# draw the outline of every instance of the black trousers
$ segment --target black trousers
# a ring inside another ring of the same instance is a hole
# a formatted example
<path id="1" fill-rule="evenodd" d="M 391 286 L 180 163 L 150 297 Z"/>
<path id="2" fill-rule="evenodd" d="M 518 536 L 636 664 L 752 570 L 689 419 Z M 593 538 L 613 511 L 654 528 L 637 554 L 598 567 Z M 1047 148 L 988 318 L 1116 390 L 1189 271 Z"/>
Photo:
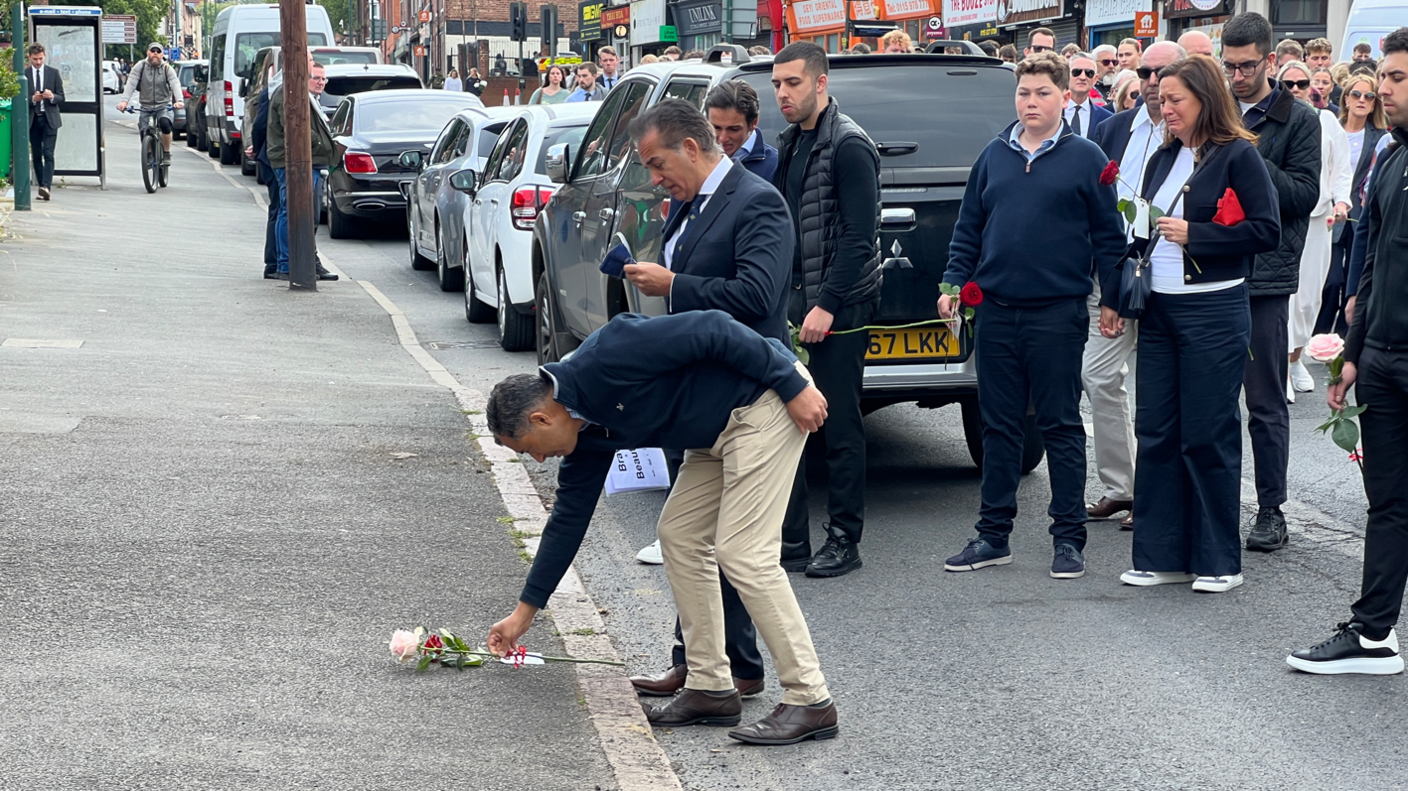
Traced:
<path id="1" fill-rule="evenodd" d="M 257 164 L 257 167 L 263 169 L 269 202 L 264 251 L 264 262 L 266 274 L 276 272 L 278 261 L 277 218 L 279 213 L 280 195 L 278 184 L 270 168 L 266 168 L 263 164 Z M 315 216 L 315 231 L 316 229 L 316 214 Z"/>
<path id="2" fill-rule="evenodd" d="M 1365 347 L 1360 357 L 1355 388 L 1357 403 L 1370 406 L 1360 417 L 1363 436 L 1365 486 L 1369 504 L 1365 544 L 1361 598 L 1351 607 L 1356 620 L 1366 624 L 1365 635 L 1371 639 L 1383 639 L 1398 621 L 1408 575 L 1408 350 L 1386 351 Z"/>
<path id="3" fill-rule="evenodd" d="M 731 673 L 736 678 L 748 680 L 762 679 L 765 675 L 763 661 L 757 646 L 756 629 L 747 610 L 736 590 L 720 570 L 720 579 L 724 610 L 725 630 L 725 650 L 731 666 Z M 687 664 L 686 651 L 680 622 L 677 615 L 675 630 L 675 644 L 672 651 L 672 665 Z"/>
<path id="4" fill-rule="evenodd" d="M 1083 353 L 1089 330 L 1090 317 L 1085 296 L 1037 308 L 1007 306 L 990 299 L 977 308 L 975 335 L 980 413 L 984 422 L 981 502 L 977 532 L 996 548 L 1006 547 L 1017 511 L 1016 495 L 1020 479 L 1025 420 L 1031 406 L 1046 444 L 1052 496 L 1048 511 L 1054 544 L 1066 543 L 1083 550 L 1086 542 L 1085 488 L 1087 468 L 1086 437 L 1079 409 Z"/>
<path id="5" fill-rule="evenodd" d="M 1352 246 L 1353 229 L 1349 228 L 1342 234 L 1342 241 L 1333 244 L 1330 266 L 1322 293 L 1322 304 L 1313 331 L 1314 335 L 1335 332 L 1343 337 L 1347 335 L 1347 325 L 1343 318 L 1344 294 L 1347 281 L 1349 254 Z"/>
<path id="6" fill-rule="evenodd" d="M 1251 335 L 1245 360 L 1243 384 L 1249 417 L 1248 426 L 1253 452 L 1258 503 L 1261 508 L 1278 507 L 1286 501 L 1289 442 L 1289 412 L 1286 396 L 1288 372 L 1288 295 L 1250 296 Z"/>
<path id="7" fill-rule="evenodd" d="M 45 115 L 40 114 L 33 118 L 29 132 L 32 155 L 37 187 L 48 188 L 52 186 L 52 179 L 55 167 L 54 154 L 58 129 L 50 126 Z"/>
<path id="8" fill-rule="evenodd" d="M 1204 576 L 1232 575 L 1241 571 L 1240 517 L 1241 423 L 1238 404 L 1252 323 L 1245 284 L 1230 289 L 1202 294 L 1153 294 L 1139 326 L 1135 431 L 1138 445 L 1135 473 L 1133 568 L 1144 571 L 1192 572 Z"/>
<path id="9" fill-rule="evenodd" d="M 867 332 L 856 332 L 843 335 L 834 335 L 807 347 L 810 357 L 807 367 L 818 389 L 828 401 L 828 416 L 821 430 L 811 441 L 824 443 L 828 475 L 828 535 L 860 543 L 863 531 L 866 458 L 865 436 L 861 406 L 865 355 L 869 345 Z M 811 555 L 807 476 L 807 456 L 804 452 L 797 471 L 783 527 L 783 559 L 794 559 Z M 832 332 L 868 325 L 873 317 L 879 301 L 872 301 L 844 307 L 833 321 Z M 806 312 L 804 289 L 792 288 L 788 320 L 798 326 L 802 325 Z"/>

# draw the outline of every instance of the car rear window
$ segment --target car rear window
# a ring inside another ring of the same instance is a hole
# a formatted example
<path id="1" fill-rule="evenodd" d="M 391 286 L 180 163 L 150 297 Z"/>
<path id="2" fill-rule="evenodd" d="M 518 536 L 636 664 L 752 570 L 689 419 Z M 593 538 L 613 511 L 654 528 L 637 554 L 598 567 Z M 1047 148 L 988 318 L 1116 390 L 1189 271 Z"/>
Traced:
<path id="1" fill-rule="evenodd" d="M 366 103 L 357 108 L 355 120 L 358 131 L 369 132 L 424 130 L 432 132 L 432 137 L 440 132 L 451 119 L 468 105 L 464 102 L 427 100 L 423 96 L 392 101 L 379 101 Z"/>
<path id="2" fill-rule="evenodd" d="M 586 129 L 586 123 L 580 126 L 572 127 L 551 129 L 546 135 L 539 150 L 535 171 L 539 175 L 546 176 L 545 163 L 548 150 L 552 146 L 565 143 L 574 148 L 580 143 L 584 136 Z"/>
<path id="3" fill-rule="evenodd" d="M 419 89 L 423 87 L 418 78 L 411 76 L 380 77 L 364 75 L 335 77 L 329 78 L 325 88 L 325 93 L 339 98 L 352 94 L 372 91 L 394 89 Z"/>
<path id="4" fill-rule="evenodd" d="M 912 154 L 882 157 L 882 167 L 970 167 L 986 145 L 1015 119 L 1013 96 L 1016 80 L 1006 68 L 929 64 L 921 66 L 889 66 L 865 68 L 831 68 L 827 88 L 845 113 L 860 125 L 876 143 L 918 142 L 918 147 Z M 760 125 L 765 141 L 775 144 L 776 136 L 787 126 L 775 102 L 769 70 L 740 75 L 758 92 L 761 99 Z M 896 101 L 896 87 L 903 86 L 904 101 Z"/>
<path id="5" fill-rule="evenodd" d="M 374 65 L 378 63 L 375 53 L 354 51 L 350 52 L 330 50 L 314 50 L 313 55 L 315 63 L 326 65 L 339 65 L 348 64 L 359 65 L 370 64 Z"/>

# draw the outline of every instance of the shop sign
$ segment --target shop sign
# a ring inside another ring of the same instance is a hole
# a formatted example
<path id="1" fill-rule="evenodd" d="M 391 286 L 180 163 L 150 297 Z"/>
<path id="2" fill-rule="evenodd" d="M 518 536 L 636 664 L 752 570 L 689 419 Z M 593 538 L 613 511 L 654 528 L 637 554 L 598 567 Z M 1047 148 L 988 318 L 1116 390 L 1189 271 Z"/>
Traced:
<path id="1" fill-rule="evenodd" d="M 886 19 L 894 19 L 912 17 L 919 15 L 927 15 L 933 13 L 928 0 L 883 0 L 885 11 Z"/>
<path id="2" fill-rule="evenodd" d="M 1044 21 L 1061 17 L 1064 12 L 1064 0 L 997 0 L 996 21 L 998 25 L 1008 26 L 1032 22 Z"/>
<path id="3" fill-rule="evenodd" d="M 630 5 L 630 38 L 634 47 L 663 41 L 661 34 L 666 18 L 666 0 L 634 0 Z"/>
<path id="4" fill-rule="evenodd" d="M 859 21 L 872 21 L 878 19 L 877 11 L 873 0 L 856 0 L 852 4 L 852 19 Z"/>
<path id="5" fill-rule="evenodd" d="M 679 35 L 687 36 L 720 31 L 722 26 L 722 9 L 720 0 L 694 0 L 690 2 L 683 2 L 675 5 L 673 15 Z"/>
<path id="6" fill-rule="evenodd" d="M 663 43 L 677 43 L 679 40 L 679 34 L 676 26 L 661 26 L 659 29 L 658 40 Z"/>
<path id="7" fill-rule="evenodd" d="M 943 21 L 945 27 L 951 29 L 957 27 L 990 22 L 996 19 L 997 0 L 946 0 L 943 4 Z"/>
<path id="8" fill-rule="evenodd" d="M 1140 11 L 1135 14 L 1134 23 L 1134 36 L 1137 38 L 1156 38 L 1158 35 L 1158 16 L 1157 12 L 1151 11 Z"/>
<path id="9" fill-rule="evenodd" d="M 943 39 L 947 37 L 942 18 L 937 16 L 932 16 L 926 21 L 925 30 L 925 38 L 930 40 L 935 39 Z"/>
<path id="10" fill-rule="evenodd" d="M 579 40 L 588 41 L 598 40 L 602 37 L 601 16 L 604 4 L 598 0 L 586 0 L 579 5 Z"/>
<path id="11" fill-rule="evenodd" d="M 604 8 L 601 13 L 600 20 L 601 27 L 605 28 L 629 25 L 631 9 L 630 6 L 618 6 L 610 8 Z"/>
<path id="12" fill-rule="evenodd" d="M 846 22 L 846 5 L 844 0 L 800 0 L 791 5 L 798 31 L 843 26 Z"/>
<path id="13" fill-rule="evenodd" d="M 1085 26 L 1090 27 L 1112 24 L 1131 23 L 1134 19 L 1137 12 L 1152 10 L 1152 0 L 1087 0 L 1085 12 Z"/>
<path id="14" fill-rule="evenodd" d="M 1164 17 L 1168 19 L 1210 17 L 1228 15 L 1232 13 L 1231 0 L 1166 0 L 1164 7 Z"/>

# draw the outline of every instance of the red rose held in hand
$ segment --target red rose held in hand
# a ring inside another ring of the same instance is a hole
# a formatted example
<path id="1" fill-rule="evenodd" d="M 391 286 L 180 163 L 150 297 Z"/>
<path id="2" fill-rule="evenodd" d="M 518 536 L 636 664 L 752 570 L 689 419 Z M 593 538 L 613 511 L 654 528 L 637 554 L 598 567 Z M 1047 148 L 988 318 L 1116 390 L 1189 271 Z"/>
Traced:
<path id="1" fill-rule="evenodd" d="M 1117 163 L 1112 160 L 1108 162 L 1102 171 L 1099 178 L 1099 183 L 1103 186 L 1110 186 L 1114 185 L 1119 175 L 1119 168 Z"/>
<path id="2" fill-rule="evenodd" d="M 962 305 L 970 307 L 980 305 L 983 301 L 983 292 L 976 282 L 970 281 L 962 287 L 959 297 Z"/>

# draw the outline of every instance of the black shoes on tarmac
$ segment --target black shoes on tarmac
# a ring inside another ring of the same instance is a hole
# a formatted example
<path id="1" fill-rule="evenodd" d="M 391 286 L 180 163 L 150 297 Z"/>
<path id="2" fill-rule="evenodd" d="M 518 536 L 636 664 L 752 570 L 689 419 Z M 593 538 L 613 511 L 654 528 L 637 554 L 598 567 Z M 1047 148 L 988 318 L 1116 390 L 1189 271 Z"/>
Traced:
<path id="1" fill-rule="evenodd" d="M 1253 551 L 1272 552 L 1285 546 L 1288 542 L 1288 533 L 1285 519 L 1279 507 L 1266 507 L 1260 509 L 1252 529 L 1246 540 L 1246 549 Z"/>
<path id="2" fill-rule="evenodd" d="M 1315 674 L 1356 674 L 1391 675 L 1403 672 L 1404 666 L 1395 632 L 1391 629 L 1383 640 L 1371 640 L 1363 634 L 1365 626 L 1359 622 L 1338 623 L 1336 633 L 1329 639 L 1304 650 L 1293 652 L 1286 660 L 1288 665 L 1303 672 Z"/>
<path id="3" fill-rule="evenodd" d="M 815 555 L 781 559 L 781 565 L 786 572 L 803 572 L 809 577 L 834 577 L 843 576 L 862 567 L 863 563 L 857 544 L 844 537 L 836 537 L 828 536 L 826 543 Z"/>

